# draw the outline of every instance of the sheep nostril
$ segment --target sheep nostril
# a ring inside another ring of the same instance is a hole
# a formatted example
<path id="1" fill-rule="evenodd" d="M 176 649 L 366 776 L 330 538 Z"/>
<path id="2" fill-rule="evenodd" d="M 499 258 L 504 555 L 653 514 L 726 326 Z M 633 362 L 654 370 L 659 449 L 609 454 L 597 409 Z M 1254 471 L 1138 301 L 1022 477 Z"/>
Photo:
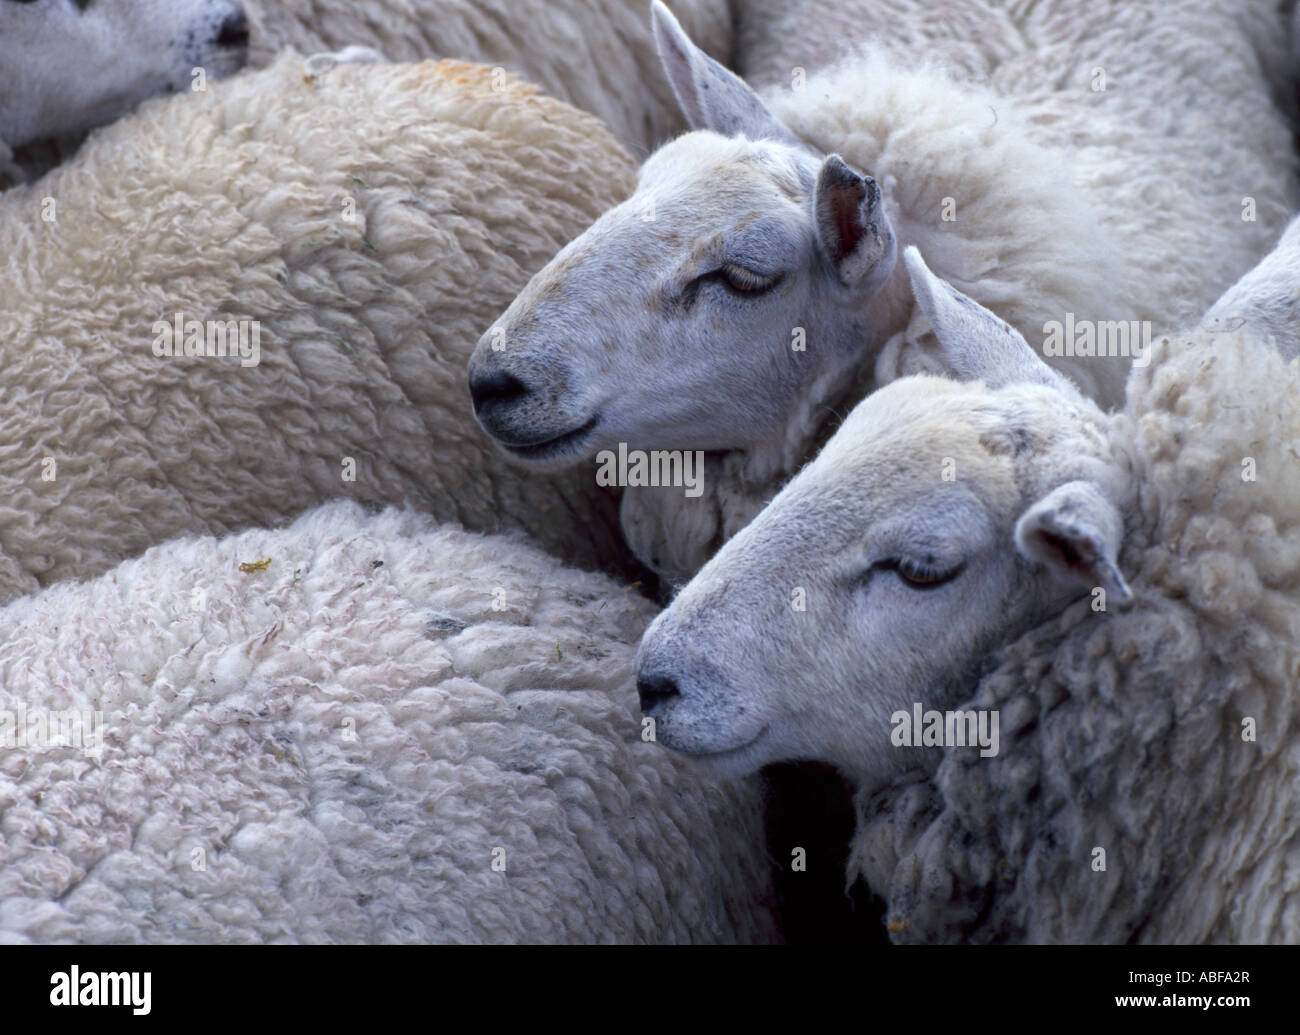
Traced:
<path id="1" fill-rule="evenodd" d="M 657 705 L 667 701 L 679 695 L 679 690 L 675 682 L 670 678 L 659 676 L 638 677 L 637 688 L 642 711 L 648 712 Z"/>
<path id="2" fill-rule="evenodd" d="M 471 377 L 470 388 L 475 413 L 482 413 L 484 409 L 495 405 L 513 402 L 527 395 L 529 391 L 525 385 L 510 374 L 499 371 L 493 371 L 488 373 Z"/>
<path id="3" fill-rule="evenodd" d="M 228 16 L 222 24 L 215 42 L 217 46 L 231 48 L 248 46 L 250 38 L 249 24 L 245 12 L 241 9 Z"/>

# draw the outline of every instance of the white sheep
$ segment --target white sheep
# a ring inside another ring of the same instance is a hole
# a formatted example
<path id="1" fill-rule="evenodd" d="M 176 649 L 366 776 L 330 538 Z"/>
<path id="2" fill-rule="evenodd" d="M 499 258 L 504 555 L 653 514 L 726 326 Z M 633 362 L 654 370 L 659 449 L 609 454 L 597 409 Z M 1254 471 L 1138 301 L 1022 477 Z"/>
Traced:
<path id="1" fill-rule="evenodd" d="M 566 240 L 630 190 L 633 163 L 594 119 L 488 68 L 451 62 L 413 66 L 342 65 L 317 76 L 295 55 L 268 69 L 209 86 L 208 92 L 149 102 L 134 115 L 96 133 L 73 159 L 39 182 L 0 194 L 0 351 L 5 372 L 0 422 L 0 602 L 61 578 L 91 575 L 169 537 L 274 523 L 335 496 L 416 506 L 477 531 L 519 528 L 576 564 L 625 571 L 616 499 L 585 471 L 541 479 L 507 464 L 475 423 L 464 381 L 465 361 L 485 326 Z"/>
<path id="2" fill-rule="evenodd" d="M 91 582 L 59 584 L 0 612 L 0 942 L 766 942 L 776 937 L 757 795 L 748 783 L 726 783 L 643 737 L 630 670 L 635 645 L 654 609 L 605 577 L 574 571 L 526 544 L 435 526 L 425 515 L 393 510 L 368 517 L 356 503 L 338 501 L 306 514 L 287 529 L 169 542 Z"/>
<path id="3" fill-rule="evenodd" d="M 1284 360 L 1300 347 L 1300 324 L 1292 323 L 1281 340 L 1270 314 L 1294 308 L 1300 295 L 1300 220 L 1270 258 L 1229 292 L 1220 314 L 1190 336 L 1160 339 L 1149 367 L 1133 368 L 1125 409 L 1109 416 L 1044 363 L 1020 334 L 929 272 L 914 249 L 907 256 L 917 296 L 959 381 L 920 376 L 895 381 L 862 401 L 819 455 L 699 573 L 646 634 L 639 661 L 639 689 L 661 740 L 735 776 L 782 757 L 829 760 L 857 783 L 859 818 L 850 871 L 889 899 L 888 927 L 898 941 L 1297 941 L 1300 937 L 1299 753 L 1300 722 L 1300 365 Z"/>
<path id="4" fill-rule="evenodd" d="M 889 46 L 764 100 L 693 46 L 662 4 L 653 14 L 665 67 L 694 131 L 663 147 L 644 164 L 635 195 L 607 213 L 539 273 L 479 344 L 469 366 L 480 422 L 516 458 L 546 470 L 619 449 L 705 451 L 703 497 L 686 497 L 681 487 L 630 489 L 623 497 L 623 529 L 640 560 L 675 580 L 687 576 L 761 507 L 830 433 L 842 414 L 873 387 L 908 372 L 943 368 L 895 255 L 900 246 L 918 244 L 942 274 L 1040 344 L 1048 360 L 1106 406 L 1119 403 L 1129 361 L 1145 362 L 1145 337 L 1197 315 L 1271 246 L 1278 215 L 1300 207 L 1288 121 L 1273 101 L 1256 42 L 1262 22 L 1281 30 L 1280 14 L 1266 5 L 1144 2 L 1120 7 L 1056 0 L 1022 11 L 1024 38 L 1005 27 L 1005 53 L 980 84 L 914 60 L 903 68 Z"/>
<path id="5" fill-rule="evenodd" d="M 252 25 L 251 65 L 268 64 L 283 48 L 292 47 L 303 53 L 331 51 L 351 45 L 369 46 L 391 60 L 413 61 L 446 57 L 503 67 L 577 107 L 596 114 L 621 142 L 644 155 L 684 127 L 669 85 L 660 76 L 644 0 L 313 0 L 246 0 Z M 680 0 L 678 8 L 685 24 L 707 52 L 725 62 L 730 55 L 732 18 L 728 0 Z"/>
<path id="6" fill-rule="evenodd" d="M 12 149 L 36 141 L 79 133 L 119 117 L 144 99 L 166 92 L 187 91 L 238 70 L 246 59 L 249 40 L 248 24 L 242 6 L 234 0 L 98 0 L 94 5 L 56 0 L 0 1 L 0 174 L 7 180 L 21 179 L 21 171 L 12 162 Z"/>
<path id="7" fill-rule="evenodd" d="M 1046 81 L 1056 62 L 1086 67 L 1097 59 L 1112 74 L 1123 73 L 1131 55 L 1115 46 L 1141 30 L 1153 14 L 1168 18 L 1174 5 L 1158 0 L 1131 0 L 1107 6 L 1068 0 L 1017 6 L 985 0 L 747 0 L 734 10 L 734 70 L 758 89 L 790 87 L 861 53 L 867 47 L 884 49 L 913 64 L 918 54 L 963 76 L 987 80 L 1012 74 L 1026 86 L 1025 72 Z M 1211 44 L 1226 27 L 1234 40 L 1244 33 L 1256 51 L 1269 82 L 1282 102 L 1294 90 L 1297 68 L 1278 20 L 1294 6 L 1294 0 L 1253 0 L 1247 4 L 1178 0 L 1179 30 L 1175 38 L 1179 46 L 1199 46 L 1196 37 Z M 1052 47 L 1052 41 L 1069 40 L 1068 45 Z"/>

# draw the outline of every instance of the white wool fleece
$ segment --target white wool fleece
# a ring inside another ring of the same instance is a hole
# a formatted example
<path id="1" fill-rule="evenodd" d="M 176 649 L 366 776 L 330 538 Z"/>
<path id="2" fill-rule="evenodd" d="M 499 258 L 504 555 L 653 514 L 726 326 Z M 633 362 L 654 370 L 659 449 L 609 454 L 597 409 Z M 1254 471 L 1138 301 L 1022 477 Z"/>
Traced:
<path id="1" fill-rule="evenodd" d="M 297 0 L 245 0 L 253 27 L 250 60 L 254 67 L 269 63 L 285 46 L 310 54 L 359 44 L 376 49 L 390 60 L 410 61 L 443 57 L 500 65 L 552 94 L 600 117 L 616 138 L 643 156 L 683 126 L 669 85 L 660 72 L 650 32 L 649 0 Z M 730 0 L 680 0 L 674 7 L 702 47 L 720 60 L 728 61 L 732 42 Z"/>
<path id="2" fill-rule="evenodd" d="M 465 382 L 466 358 L 493 318 L 564 242 L 631 189 L 632 161 L 592 117 L 487 68 L 455 62 L 415 65 L 342 65 L 314 76 L 294 54 L 273 66 L 190 94 L 147 103 L 134 115 L 94 134 L 75 158 L 39 182 L 0 194 L 0 455 L 0 603 L 61 578 L 90 576 L 169 537 L 275 523 L 334 496 L 412 505 L 480 532 L 521 529 L 578 566 L 628 571 L 614 497 L 583 471 L 541 479 L 509 467 L 475 423 Z M 178 351 L 177 313 L 208 332 L 243 325 L 250 355 L 159 356 L 160 326 Z"/>
<path id="3" fill-rule="evenodd" d="M 722 783 L 682 757 L 644 739 L 628 666 L 652 607 L 604 577 L 575 572 L 523 543 L 436 526 L 425 516 L 391 510 L 372 517 L 350 502 L 310 511 L 287 529 L 170 542 L 88 583 L 65 583 L 0 610 L 0 738 L 5 717 L 77 710 L 102 716 L 101 750 L 37 743 L 0 749 L 0 942 L 340 942 L 573 943 L 764 942 L 776 938 L 758 802 L 752 785 Z"/>
<path id="4" fill-rule="evenodd" d="M 1245 333 L 1202 333 L 1159 342 L 1151 367 L 1132 372 L 1127 409 L 1113 419 L 1112 440 L 1129 457 L 1137 507 L 1126 519 L 1122 564 L 1136 599 L 1130 611 L 1093 612 L 1088 597 L 1004 648 L 996 666 L 961 709 L 995 709 L 1000 716 L 1000 754 L 945 749 L 935 777 L 861 796 L 850 878 L 860 875 L 889 902 L 888 929 L 899 942 L 1247 943 L 1300 941 L 1300 845 L 1293 834 L 1300 819 L 1300 486 L 1300 369 Z"/>
<path id="5" fill-rule="evenodd" d="M 775 114 L 808 140 L 872 171 L 905 220 L 920 224 L 901 234 L 957 287 L 988 306 L 1007 305 L 1005 317 L 1027 335 L 1041 332 L 1041 322 L 1017 322 L 1019 305 L 1044 311 L 1069 279 L 1086 278 L 1112 294 L 1096 318 L 1152 320 L 1157 334 L 1191 325 L 1229 285 L 1270 249 L 1280 226 L 1300 205 L 1289 123 L 1276 101 L 1279 41 L 1286 37 L 1280 4 L 1253 0 L 1135 0 L 1122 4 L 1056 0 L 1007 11 L 995 2 L 896 0 L 863 54 L 810 80 L 803 91 L 772 90 Z M 997 168 L 985 154 L 1012 130 L 1054 153 L 1047 162 L 1023 150 L 1019 165 Z M 966 39 L 951 38 L 960 20 L 941 17 L 948 6 L 985 9 L 989 19 L 968 27 Z M 940 103 L 941 71 L 969 89 L 970 100 L 950 112 Z M 918 62 L 916 40 L 903 30 L 907 25 L 931 42 Z M 1052 230 L 1070 202 L 1076 206 L 1072 219 Z M 1081 234 L 1080 217 L 1097 223 L 1092 235 Z M 943 197 L 953 197 L 952 219 L 943 218 Z M 914 139 L 926 140 L 924 152 L 907 146 Z M 907 116 L 891 110 L 891 103 L 907 105 Z M 1027 191 L 1013 209 L 1014 191 Z"/>

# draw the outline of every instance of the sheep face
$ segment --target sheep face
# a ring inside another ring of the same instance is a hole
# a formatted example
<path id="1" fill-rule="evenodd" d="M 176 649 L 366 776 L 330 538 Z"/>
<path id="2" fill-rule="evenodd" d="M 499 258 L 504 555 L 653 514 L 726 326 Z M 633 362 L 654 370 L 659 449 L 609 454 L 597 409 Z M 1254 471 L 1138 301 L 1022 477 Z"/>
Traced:
<path id="1" fill-rule="evenodd" d="M 0 0 L 0 142 L 13 148 L 31 141 L 77 133 L 115 119 L 149 96 L 190 89 L 196 80 L 196 68 L 215 79 L 238 71 L 246 57 L 249 33 L 244 11 L 235 0 Z"/>
<path id="2" fill-rule="evenodd" d="M 645 165 L 634 197 L 608 213 L 542 270 L 479 344 L 469 367 L 477 414 L 483 427 L 514 454 L 536 463 L 574 460 L 625 441 L 635 447 L 719 450 L 745 448 L 783 426 L 790 407 L 812 379 L 847 366 L 873 332 L 872 300 L 894 262 L 892 237 L 871 238 L 881 260 L 854 286 L 843 285 L 826 259 L 813 224 L 812 199 L 822 162 L 782 145 L 698 132 L 666 146 Z"/>
<path id="3" fill-rule="evenodd" d="M 1004 336 L 1002 323 L 968 299 L 956 306 L 957 316 L 986 314 L 983 325 L 967 320 L 956 347 L 981 366 L 968 383 L 921 376 L 897 381 L 862 401 L 816 459 L 706 565 L 646 633 L 638 663 L 643 710 L 655 720 L 658 740 L 731 773 L 744 773 L 774 760 L 819 759 L 836 765 L 868 787 L 932 761 L 923 749 L 893 745 L 891 715 L 951 707 L 966 697 L 994 649 L 1095 587 L 1106 590 L 1112 607 L 1124 604 L 1130 595 L 1116 567 L 1126 467 L 1111 454 L 1109 417 L 1063 382 L 1026 378 L 1020 364 L 1033 350 Z M 952 342 L 952 326 L 937 308 L 932 319 L 940 342 Z M 998 368 L 1015 379 L 1003 385 Z"/>
<path id="4" fill-rule="evenodd" d="M 621 443 L 643 449 L 744 450 L 781 435 L 812 382 L 839 377 L 901 322 L 908 302 L 905 277 L 897 274 L 895 240 L 878 186 L 836 157 L 816 155 L 780 124 L 745 84 L 699 51 L 679 31 L 656 27 L 664 64 L 695 131 L 665 146 L 644 164 L 634 196 L 605 215 L 538 274 L 478 344 L 468 369 L 476 413 L 484 429 L 518 458 L 540 465 L 570 464 Z"/>

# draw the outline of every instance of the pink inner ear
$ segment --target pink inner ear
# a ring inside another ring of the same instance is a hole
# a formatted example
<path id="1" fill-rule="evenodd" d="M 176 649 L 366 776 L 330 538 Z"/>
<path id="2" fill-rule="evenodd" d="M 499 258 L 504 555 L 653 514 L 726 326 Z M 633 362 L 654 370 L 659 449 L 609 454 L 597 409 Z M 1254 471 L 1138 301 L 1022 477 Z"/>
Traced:
<path id="1" fill-rule="evenodd" d="M 1097 543 L 1090 537 L 1086 536 L 1073 540 L 1046 529 L 1040 529 L 1038 533 L 1039 539 L 1052 549 L 1069 569 L 1082 573 L 1090 573 L 1094 568 L 1098 559 L 1099 551 Z"/>
<path id="2" fill-rule="evenodd" d="M 861 218 L 861 205 L 866 195 L 865 184 L 860 182 L 853 184 L 841 184 L 831 188 L 830 197 L 832 215 L 835 223 L 837 252 L 834 258 L 837 263 L 852 253 L 865 231 L 865 227 Z"/>

